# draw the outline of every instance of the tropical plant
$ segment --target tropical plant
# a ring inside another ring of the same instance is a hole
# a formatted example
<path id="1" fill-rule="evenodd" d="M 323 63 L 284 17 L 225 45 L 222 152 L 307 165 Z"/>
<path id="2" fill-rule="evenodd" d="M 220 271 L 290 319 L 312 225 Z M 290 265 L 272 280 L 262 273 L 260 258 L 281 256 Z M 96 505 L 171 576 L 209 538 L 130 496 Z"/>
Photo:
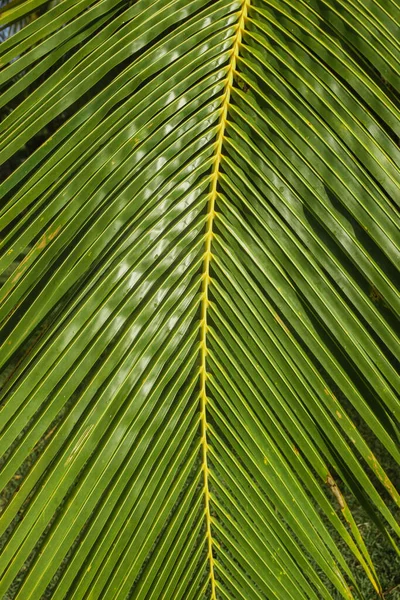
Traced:
<path id="1" fill-rule="evenodd" d="M 395 0 L 60 0 L 13 0 L 0 11 L 0 24 L 4 29 L 23 22 L 1 45 L 1 163 L 7 175 L 1 185 L 1 362 L 3 370 L 1 431 L 3 507 L 0 597 L 27 599 L 263 599 L 294 600 L 362 597 L 357 576 L 344 557 L 344 544 L 370 580 L 372 597 L 383 597 L 378 574 L 348 501 L 354 497 L 393 549 L 399 532 L 395 509 L 400 496 L 370 446 L 370 436 L 399 463 L 398 296 L 399 235 L 398 92 L 400 54 Z"/>

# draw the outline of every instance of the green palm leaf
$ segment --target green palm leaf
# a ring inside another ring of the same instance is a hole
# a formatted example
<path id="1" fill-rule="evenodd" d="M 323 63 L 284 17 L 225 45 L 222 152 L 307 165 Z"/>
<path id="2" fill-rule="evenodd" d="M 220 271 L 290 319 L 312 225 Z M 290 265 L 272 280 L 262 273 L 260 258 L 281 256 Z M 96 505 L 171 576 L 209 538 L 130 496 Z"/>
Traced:
<path id="1" fill-rule="evenodd" d="M 398 85 L 400 54 L 396 21 L 398 7 L 390 0 L 78 0 L 21 0 L 1 7 L 0 26 L 14 29 L 0 46 L 1 88 L 0 162 L 6 175 L 1 185 L 1 403 L 2 488 L 0 596 L 27 599 L 265 599 L 294 600 L 366 597 L 347 558 L 351 553 L 371 582 L 371 597 L 383 597 L 379 576 L 351 507 L 356 500 L 392 548 L 397 548 L 399 495 L 370 443 L 400 463 L 398 377 L 399 252 Z"/>

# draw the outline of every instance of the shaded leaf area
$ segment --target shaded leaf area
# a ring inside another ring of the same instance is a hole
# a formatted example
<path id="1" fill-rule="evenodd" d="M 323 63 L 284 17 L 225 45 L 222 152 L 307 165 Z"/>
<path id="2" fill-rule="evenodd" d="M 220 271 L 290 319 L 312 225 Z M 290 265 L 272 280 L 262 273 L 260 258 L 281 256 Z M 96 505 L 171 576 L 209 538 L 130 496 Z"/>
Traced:
<path id="1" fill-rule="evenodd" d="M 0 14 L 0 26 L 7 27 L 35 14 L 0 45 L 0 97 L 1 231 L 0 277 L 2 490 L 0 596 L 20 599 L 268 599 L 396 598 L 399 489 L 399 352 L 398 77 L 400 57 L 395 4 L 363 0 L 142 0 L 127 2 L 120 0 L 25 0 L 7 5 Z M 201 351 L 206 355 L 206 405 L 201 405 Z M 200 347 L 203 309 L 207 318 L 205 346 Z M 211 241 L 210 280 L 207 269 L 207 241 Z M 215 214 L 209 208 L 215 190 Z M 203 439 L 200 420 L 207 424 Z"/>

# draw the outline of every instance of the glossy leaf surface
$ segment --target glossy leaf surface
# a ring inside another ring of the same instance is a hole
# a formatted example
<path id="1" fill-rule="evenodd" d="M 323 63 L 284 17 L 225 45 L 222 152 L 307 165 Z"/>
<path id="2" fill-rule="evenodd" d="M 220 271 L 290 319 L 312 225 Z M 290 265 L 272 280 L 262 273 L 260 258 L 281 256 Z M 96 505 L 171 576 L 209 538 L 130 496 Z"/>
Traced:
<path id="1" fill-rule="evenodd" d="M 92 0 L 25 0 L 2 6 L 0 27 L 20 26 L 0 44 L 1 86 L 0 162 L 5 175 L 0 186 L 1 272 L 0 308 L 2 384 L 1 432 L 3 507 L 0 522 L 2 541 L 0 596 L 19 599 L 244 599 L 312 600 L 362 597 L 358 577 L 344 557 L 345 545 L 371 582 L 371 594 L 383 598 L 379 574 L 348 503 L 355 497 L 392 547 L 397 547 L 399 494 L 371 447 L 366 431 L 372 431 L 379 445 L 399 464 L 399 198 L 399 74 L 398 7 L 390 0 Z"/>

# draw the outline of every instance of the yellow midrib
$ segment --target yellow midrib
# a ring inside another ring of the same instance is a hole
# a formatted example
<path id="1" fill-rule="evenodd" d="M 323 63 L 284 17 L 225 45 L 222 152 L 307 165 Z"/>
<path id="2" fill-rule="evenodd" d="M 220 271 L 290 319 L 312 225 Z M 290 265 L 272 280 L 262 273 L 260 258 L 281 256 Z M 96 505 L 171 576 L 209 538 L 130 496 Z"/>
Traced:
<path id="1" fill-rule="evenodd" d="M 206 535 L 208 546 L 208 556 L 210 568 L 211 592 L 211 600 L 216 600 L 216 586 L 214 562 L 213 543 L 211 524 L 209 478 L 207 447 L 207 395 L 206 384 L 208 375 L 206 362 L 207 352 L 207 334 L 208 326 L 207 322 L 209 302 L 210 270 L 210 264 L 212 257 L 211 248 L 213 235 L 213 225 L 215 217 L 215 206 L 222 154 L 222 146 L 226 127 L 228 110 L 233 84 L 233 80 L 245 22 L 251 0 L 243 0 L 241 9 L 238 13 L 238 26 L 235 36 L 225 84 L 221 116 L 219 121 L 215 160 L 211 181 L 211 188 L 207 216 L 205 240 L 205 251 L 203 265 L 203 274 L 201 307 L 200 340 L 201 361 L 200 370 L 200 396 L 202 457 L 204 478 L 205 511 L 206 525 Z"/>

